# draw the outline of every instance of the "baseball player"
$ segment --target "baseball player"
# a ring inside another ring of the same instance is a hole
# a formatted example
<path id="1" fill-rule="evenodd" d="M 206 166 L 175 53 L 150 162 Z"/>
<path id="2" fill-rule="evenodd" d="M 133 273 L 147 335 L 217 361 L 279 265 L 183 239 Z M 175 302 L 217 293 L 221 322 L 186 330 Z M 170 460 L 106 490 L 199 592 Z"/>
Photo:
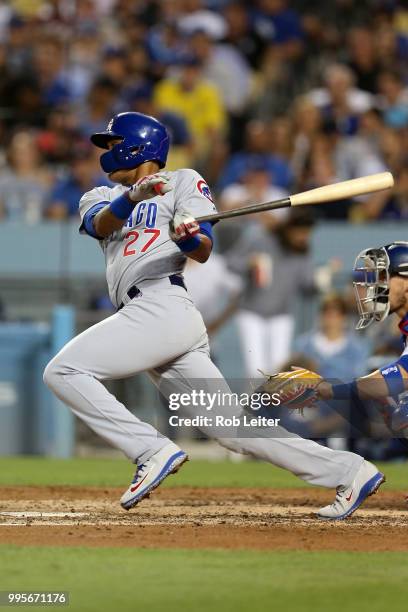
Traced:
<path id="1" fill-rule="evenodd" d="M 128 112 L 115 115 L 104 132 L 92 135 L 91 142 L 105 150 L 100 158 L 102 169 L 117 186 L 96 188 L 86 193 L 80 200 L 81 231 L 98 242 L 105 256 L 107 281 L 111 300 L 118 307 L 115 314 L 88 329 L 69 342 L 52 360 L 45 369 L 44 380 L 59 398 L 94 431 L 125 454 L 137 466 L 134 478 L 121 499 L 122 508 L 131 509 L 188 459 L 185 452 L 150 425 L 141 421 L 127 410 L 102 384 L 103 380 L 123 378 L 145 371 L 160 390 L 172 388 L 192 392 L 197 383 L 207 388 L 213 384 L 223 393 L 231 393 L 227 383 L 210 359 L 207 334 L 201 315 L 195 307 L 185 286 L 182 273 L 187 257 L 204 263 L 211 253 L 213 241 L 212 226 L 208 223 L 198 223 L 195 218 L 215 211 L 209 188 L 201 176 L 192 169 L 164 172 L 169 146 L 169 138 L 165 127 L 154 118 L 139 113 Z M 351 513 L 382 483 L 383 477 L 376 467 L 356 454 L 328 449 L 310 440 L 304 440 L 278 427 L 271 433 L 262 429 L 256 435 L 241 435 L 240 426 L 224 435 L 221 428 L 204 425 L 200 428 L 230 450 L 251 455 L 287 469 L 309 483 L 337 489 L 336 499 L 330 512 L 319 511 L 323 518 L 342 518 Z M 242 406 L 235 404 L 216 408 L 230 417 L 242 414 Z M 188 404 L 184 410 L 192 417 L 202 409 Z M 352 495 L 344 494 L 352 487 Z"/>
<path id="2" fill-rule="evenodd" d="M 352 404 L 357 400 L 376 400 L 382 407 L 385 419 L 392 431 L 398 434 L 408 429 L 408 404 L 406 394 L 408 385 L 408 242 L 398 241 L 378 248 L 369 248 L 360 252 L 356 259 L 353 274 L 353 282 L 360 317 L 356 329 L 365 329 L 374 322 L 382 322 L 390 315 L 395 313 L 400 318 L 399 325 L 402 336 L 403 351 L 399 359 L 366 376 L 358 378 L 348 383 L 334 384 L 322 379 L 317 380 L 314 372 L 303 370 L 300 375 L 313 381 L 316 394 L 312 400 L 349 400 Z M 295 367 L 293 373 L 285 373 L 288 377 L 296 375 L 299 370 Z M 324 511 L 327 515 L 332 513 L 328 506 Z"/>
<path id="3" fill-rule="evenodd" d="M 395 313 L 400 317 L 399 327 L 402 334 L 403 352 L 399 359 L 366 376 L 357 379 L 349 383 L 333 385 L 325 381 L 321 381 L 316 389 L 319 399 L 348 399 L 352 402 L 354 398 L 378 400 L 384 408 L 386 419 L 394 432 L 400 432 L 408 428 L 408 406 L 404 400 L 399 401 L 399 396 L 408 389 L 408 348 L 407 344 L 408 330 L 408 242 L 396 242 L 381 247 L 365 249 L 357 256 L 353 272 L 354 277 L 353 281 L 360 317 L 356 327 L 361 330 L 376 322 L 384 321 L 388 316 Z"/>

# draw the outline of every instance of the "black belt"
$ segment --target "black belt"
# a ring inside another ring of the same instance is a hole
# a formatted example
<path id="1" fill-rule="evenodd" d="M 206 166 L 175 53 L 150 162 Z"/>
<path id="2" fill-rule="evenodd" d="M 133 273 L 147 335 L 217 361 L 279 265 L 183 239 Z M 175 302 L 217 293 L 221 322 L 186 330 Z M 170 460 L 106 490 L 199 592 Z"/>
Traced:
<path id="1" fill-rule="evenodd" d="M 182 276 L 177 274 L 173 274 L 168 277 L 171 285 L 176 285 L 181 287 L 187 291 L 187 289 L 185 285 L 184 280 Z M 131 301 L 142 293 L 140 289 L 136 285 L 134 285 L 127 291 L 127 295 Z M 123 301 L 118 308 L 118 310 L 123 309 L 124 305 Z"/>

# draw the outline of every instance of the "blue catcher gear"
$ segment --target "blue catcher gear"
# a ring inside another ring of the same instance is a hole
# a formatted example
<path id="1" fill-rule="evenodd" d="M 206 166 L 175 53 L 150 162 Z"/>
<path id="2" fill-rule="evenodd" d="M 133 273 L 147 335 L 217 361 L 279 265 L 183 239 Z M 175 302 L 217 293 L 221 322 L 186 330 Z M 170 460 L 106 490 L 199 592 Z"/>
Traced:
<path id="1" fill-rule="evenodd" d="M 162 169 L 165 166 L 169 148 L 169 135 L 164 125 L 154 118 L 137 112 L 123 112 L 112 118 L 104 132 L 96 133 L 91 136 L 91 142 L 102 149 L 109 149 L 109 142 L 114 139 L 121 139 L 121 142 L 116 144 L 107 152 L 101 155 L 100 161 L 103 171 L 109 174 L 117 170 L 132 169 L 147 161 L 156 161 Z"/>
<path id="2" fill-rule="evenodd" d="M 360 317 L 356 327 L 358 329 L 366 328 L 374 321 L 382 321 L 388 316 L 390 308 L 389 301 L 389 281 L 392 276 L 398 276 L 408 277 L 408 242 L 395 242 L 379 248 L 371 248 L 363 250 L 356 258 L 353 274 L 353 281 Z"/>

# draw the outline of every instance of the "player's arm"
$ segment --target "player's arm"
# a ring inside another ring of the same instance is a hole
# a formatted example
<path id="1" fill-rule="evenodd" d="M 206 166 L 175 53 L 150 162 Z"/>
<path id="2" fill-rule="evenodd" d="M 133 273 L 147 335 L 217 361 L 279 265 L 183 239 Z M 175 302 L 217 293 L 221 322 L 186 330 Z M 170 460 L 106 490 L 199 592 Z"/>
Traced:
<path id="1" fill-rule="evenodd" d="M 175 214 L 169 228 L 169 233 L 170 237 L 184 254 L 198 262 L 203 263 L 208 259 L 211 253 L 213 244 L 212 229 L 212 225 L 208 222 L 199 224 L 196 219 L 187 212 L 181 212 Z"/>
<path id="2" fill-rule="evenodd" d="M 125 193 L 111 202 L 107 204 L 96 213 L 93 218 L 93 228 L 96 235 L 102 238 L 108 237 L 114 232 L 121 229 L 127 221 L 133 210 L 136 203 L 131 201 Z M 117 204 L 119 199 L 119 206 L 112 208 L 112 204 Z"/>
<path id="3" fill-rule="evenodd" d="M 187 256 L 201 263 L 205 263 L 209 257 L 211 253 L 212 249 L 212 241 L 205 235 L 201 233 L 198 235 L 200 242 L 199 246 L 195 249 L 187 254 Z"/>
<path id="4" fill-rule="evenodd" d="M 350 401 L 370 399 L 380 401 L 390 397 L 396 397 L 408 388 L 408 355 L 404 354 L 399 360 L 366 376 L 356 379 L 349 383 L 332 384 L 314 372 L 306 369 L 293 366 L 291 371 L 279 373 L 268 377 L 263 386 L 263 390 L 271 394 L 275 391 L 281 393 L 282 403 L 291 408 L 302 408 L 310 405 L 319 400 L 346 400 Z"/>
<path id="5" fill-rule="evenodd" d="M 156 195 L 163 195 L 173 189 L 168 183 L 168 179 L 162 175 L 158 174 L 145 176 L 135 183 L 130 189 L 102 207 L 92 216 L 92 221 L 88 221 L 88 225 L 93 224 L 88 228 L 96 233 L 95 237 L 104 238 L 109 236 L 114 232 L 122 228 L 125 224 L 132 213 L 134 208 L 138 202 L 152 197 Z"/>
<path id="6" fill-rule="evenodd" d="M 394 398 L 408 389 L 408 356 L 403 355 L 399 360 L 382 368 L 366 376 L 356 379 L 350 383 L 338 384 L 332 384 L 326 381 L 322 381 L 317 388 L 318 399 L 350 399 L 354 396 L 364 399 L 382 399 L 390 396 Z"/>
<path id="7" fill-rule="evenodd" d="M 201 175 L 192 169 L 182 169 L 177 172 L 177 177 L 174 198 L 175 205 L 173 218 L 169 224 L 169 236 L 186 256 L 200 263 L 206 262 L 212 252 L 213 241 L 212 222 L 198 223 L 197 218 L 216 212 L 209 187 Z"/>

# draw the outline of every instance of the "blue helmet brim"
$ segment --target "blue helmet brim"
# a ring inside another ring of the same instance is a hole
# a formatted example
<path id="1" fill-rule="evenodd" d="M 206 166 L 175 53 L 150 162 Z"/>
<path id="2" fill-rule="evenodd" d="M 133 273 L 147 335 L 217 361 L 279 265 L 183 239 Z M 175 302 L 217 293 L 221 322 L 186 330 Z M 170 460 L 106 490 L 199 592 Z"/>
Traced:
<path id="1" fill-rule="evenodd" d="M 90 139 L 93 144 L 98 147 L 105 149 L 109 149 L 109 142 L 114 139 L 121 139 L 124 137 L 111 131 L 105 131 L 97 133 L 91 135 Z"/>

